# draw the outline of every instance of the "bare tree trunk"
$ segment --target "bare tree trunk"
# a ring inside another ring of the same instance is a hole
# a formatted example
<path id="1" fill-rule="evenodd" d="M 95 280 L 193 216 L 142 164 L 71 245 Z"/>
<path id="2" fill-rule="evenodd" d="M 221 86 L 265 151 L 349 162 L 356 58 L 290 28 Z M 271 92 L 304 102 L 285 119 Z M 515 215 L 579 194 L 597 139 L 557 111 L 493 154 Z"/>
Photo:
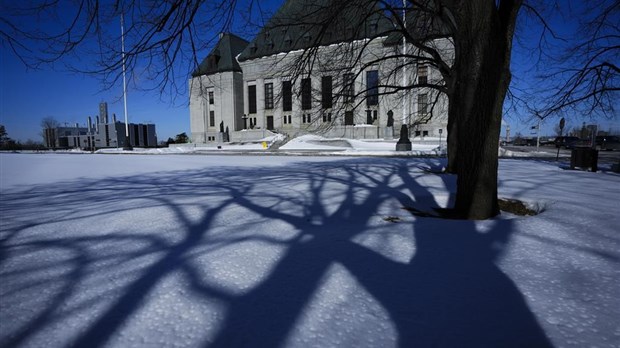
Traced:
<path id="1" fill-rule="evenodd" d="M 457 189 L 455 211 L 458 217 L 470 219 L 487 219 L 499 214 L 497 194 L 498 146 L 502 109 L 510 79 L 510 60 L 515 20 L 521 1 L 501 1 L 498 6 L 493 1 L 481 0 L 459 2 L 454 8 L 460 30 L 455 34 L 456 52 L 455 70 L 457 74 L 454 95 L 451 101 L 458 115 L 457 121 L 458 153 L 456 157 Z"/>
<path id="2" fill-rule="evenodd" d="M 457 125 L 458 115 L 458 109 L 456 108 L 456 104 L 453 100 L 452 95 L 449 98 L 448 120 L 447 127 L 447 157 L 448 161 L 447 165 L 446 172 L 452 174 L 456 174 L 457 172 L 458 142 L 458 129 Z"/>

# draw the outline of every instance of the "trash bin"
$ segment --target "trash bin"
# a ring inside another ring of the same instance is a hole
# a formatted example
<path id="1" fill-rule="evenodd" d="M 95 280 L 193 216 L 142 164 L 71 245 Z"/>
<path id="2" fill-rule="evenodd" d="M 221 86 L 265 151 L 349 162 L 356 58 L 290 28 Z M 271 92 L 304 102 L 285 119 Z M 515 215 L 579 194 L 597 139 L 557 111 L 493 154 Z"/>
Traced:
<path id="1" fill-rule="evenodd" d="M 592 172 L 596 172 L 598 168 L 597 169 L 598 157 L 598 151 L 594 149 L 587 147 L 577 147 L 572 149 L 571 155 L 571 159 L 570 168 L 573 169 L 577 167 L 582 169 L 586 169 L 590 168 Z"/>

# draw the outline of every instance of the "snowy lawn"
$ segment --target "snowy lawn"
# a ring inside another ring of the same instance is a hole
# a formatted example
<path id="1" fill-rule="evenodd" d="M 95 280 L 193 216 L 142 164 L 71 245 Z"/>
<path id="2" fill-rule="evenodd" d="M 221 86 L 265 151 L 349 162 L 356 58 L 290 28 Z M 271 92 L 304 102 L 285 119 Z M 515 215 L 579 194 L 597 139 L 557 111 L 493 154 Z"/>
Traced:
<path id="1" fill-rule="evenodd" d="M 564 171 L 555 164 L 529 160 L 500 160 L 500 197 L 521 199 L 542 212 L 532 218 L 505 214 L 493 220 L 473 222 L 414 217 L 401 207 L 427 208 L 450 205 L 455 183 L 455 177 L 428 173 L 444 165 L 441 159 L 386 158 L 142 155 L 0 154 L 0 347 L 205 347 L 545 347 L 619 347 L 620 339 L 620 178 L 617 174 Z"/>

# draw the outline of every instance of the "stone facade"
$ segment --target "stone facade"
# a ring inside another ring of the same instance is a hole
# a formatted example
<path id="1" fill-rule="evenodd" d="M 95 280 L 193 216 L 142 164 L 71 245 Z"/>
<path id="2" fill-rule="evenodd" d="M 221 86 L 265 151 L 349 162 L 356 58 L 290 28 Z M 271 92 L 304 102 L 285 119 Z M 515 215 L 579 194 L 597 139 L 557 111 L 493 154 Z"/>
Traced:
<path id="1" fill-rule="evenodd" d="M 204 71 L 203 76 L 196 73 L 190 81 L 190 112 L 192 141 L 198 143 L 221 142 L 224 138 L 218 135 L 221 124 L 230 129 L 230 141 L 248 141 L 254 134 L 256 139 L 274 132 L 294 136 L 310 133 L 331 137 L 360 138 L 393 138 L 398 136 L 401 125 L 408 124 L 412 138 L 431 136 L 437 138 L 447 125 L 447 98 L 431 88 L 418 88 L 396 91 L 400 86 L 424 79 L 430 83 L 441 82 L 441 74 L 429 65 L 419 65 L 409 60 L 402 69 L 402 60 L 385 60 L 380 58 L 401 52 L 403 45 L 387 44 L 387 34 L 315 47 L 312 69 L 300 63 L 307 51 L 303 49 L 275 52 L 284 45 L 277 45 L 272 52 L 260 46 L 277 39 L 266 28 L 250 43 L 228 53 L 235 61 L 227 69 Z M 438 51 L 449 59 L 453 51 L 449 40 L 440 38 L 433 41 Z M 223 44 L 219 44 L 203 63 L 213 61 L 214 53 L 221 57 Z M 407 47 L 409 53 L 420 55 L 413 47 Z M 289 34 L 280 34 L 282 40 L 287 40 Z M 230 40 L 230 34 L 220 40 Z"/>

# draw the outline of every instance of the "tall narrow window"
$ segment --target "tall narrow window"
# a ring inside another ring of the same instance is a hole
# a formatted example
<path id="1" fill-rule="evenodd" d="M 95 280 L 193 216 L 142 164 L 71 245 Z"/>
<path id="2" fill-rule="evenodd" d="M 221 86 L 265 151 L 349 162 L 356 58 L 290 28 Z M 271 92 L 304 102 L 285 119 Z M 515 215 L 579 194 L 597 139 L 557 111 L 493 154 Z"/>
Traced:
<path id="1" fill-rule="evenodd" d="M 374 105 L 378 105 L 378 92 L 379 94 L 378 87 L 379 82 L 378 79 L 378 70 L 370 70 L 372 71 L 367 71 L 366 75 L 367 79 L 366 101 L 368 106 Z"/>
<path id="2" fill-rule="evenodd" d="M 345 114 L 345 125 L 354 125 L 353 115 L 353 111 L 346 111 Z"/>
<path id="3" fill-rule="evenodd" d="M 248 88 L 249 109 L 249 113 L 252 114 L 256 113 L 257 111 L 256 89 L 256 85 L 249 85 Z"/>
<path id="4" fill-rule="evenodd" d="M 283 81 L 282 88 L 283 110 L 284 111 L 292 111 L 292 85 L 291 81 Z"/>
<path id="5" fill-rule="evenodd" d="M 333 101 L 332 94 L 332 77 L 330 76 L 323 76 L 322 79 L 322 107 L 323 109 L 327 109 L 332 108 L 332 99 Z"/>
<path id="6" fill-rule="evenodd" d="M 215 115 L 214 111 L 210 111 L 209 116 L 209 126 L 211 127 L 215 127 Z"/>
<path id="7" fill-rule="evenodd" d="M 301 80 L 301 98 L 302 110 L 308 110 L 312 108 L 311 93 L 311 79 L 309 78 L 305 78 Z"/>
<path id="8" fill-rule="evenodd" d="M 264 87 L 265 89 L 265 109 L 273 109 L 274 107 L 273 88 L 273 83 L 265 83 Z"/>
<path id="9" fill-rule="evenodd" d="M 419 66 L 417 70 L 418 76 L 418 83 L 421 84 L 426 84 L 428 81 L 428 67 L 426 66 Z"/>
<path id="10" fill-rule="evenodd" d="M 330 113 L 323 113 L 323 122 L 331 122 L 332 118 L 332 114 Z"/>
<path id="11" fill-rule="evenodd" d="M 372 123 L 373 125 L 372 110 L 366 110 L 367 122 L 367 124 L 371 125 Z"/>
<path id="12" fill-rule="evenodd" d="M 428 95 L 426 94 L 419 94 L 418 97 L 418 113 L 422 115 L 426 115 L 428 112 Z"/>
<path id="13" fill-rule="evenodd" d="M 214 92 L 211 91 L 209 92 L 208 93 L 209 104 L 213 105 L 214 103 Z"/>
<path id="14" fill-rule="evenodd" d="M 354 75 L 350 73 L 348 73 L 343 75 L 343 93 L 344 101 L 345 103 L 349 103 L 354 101 Z"/>

